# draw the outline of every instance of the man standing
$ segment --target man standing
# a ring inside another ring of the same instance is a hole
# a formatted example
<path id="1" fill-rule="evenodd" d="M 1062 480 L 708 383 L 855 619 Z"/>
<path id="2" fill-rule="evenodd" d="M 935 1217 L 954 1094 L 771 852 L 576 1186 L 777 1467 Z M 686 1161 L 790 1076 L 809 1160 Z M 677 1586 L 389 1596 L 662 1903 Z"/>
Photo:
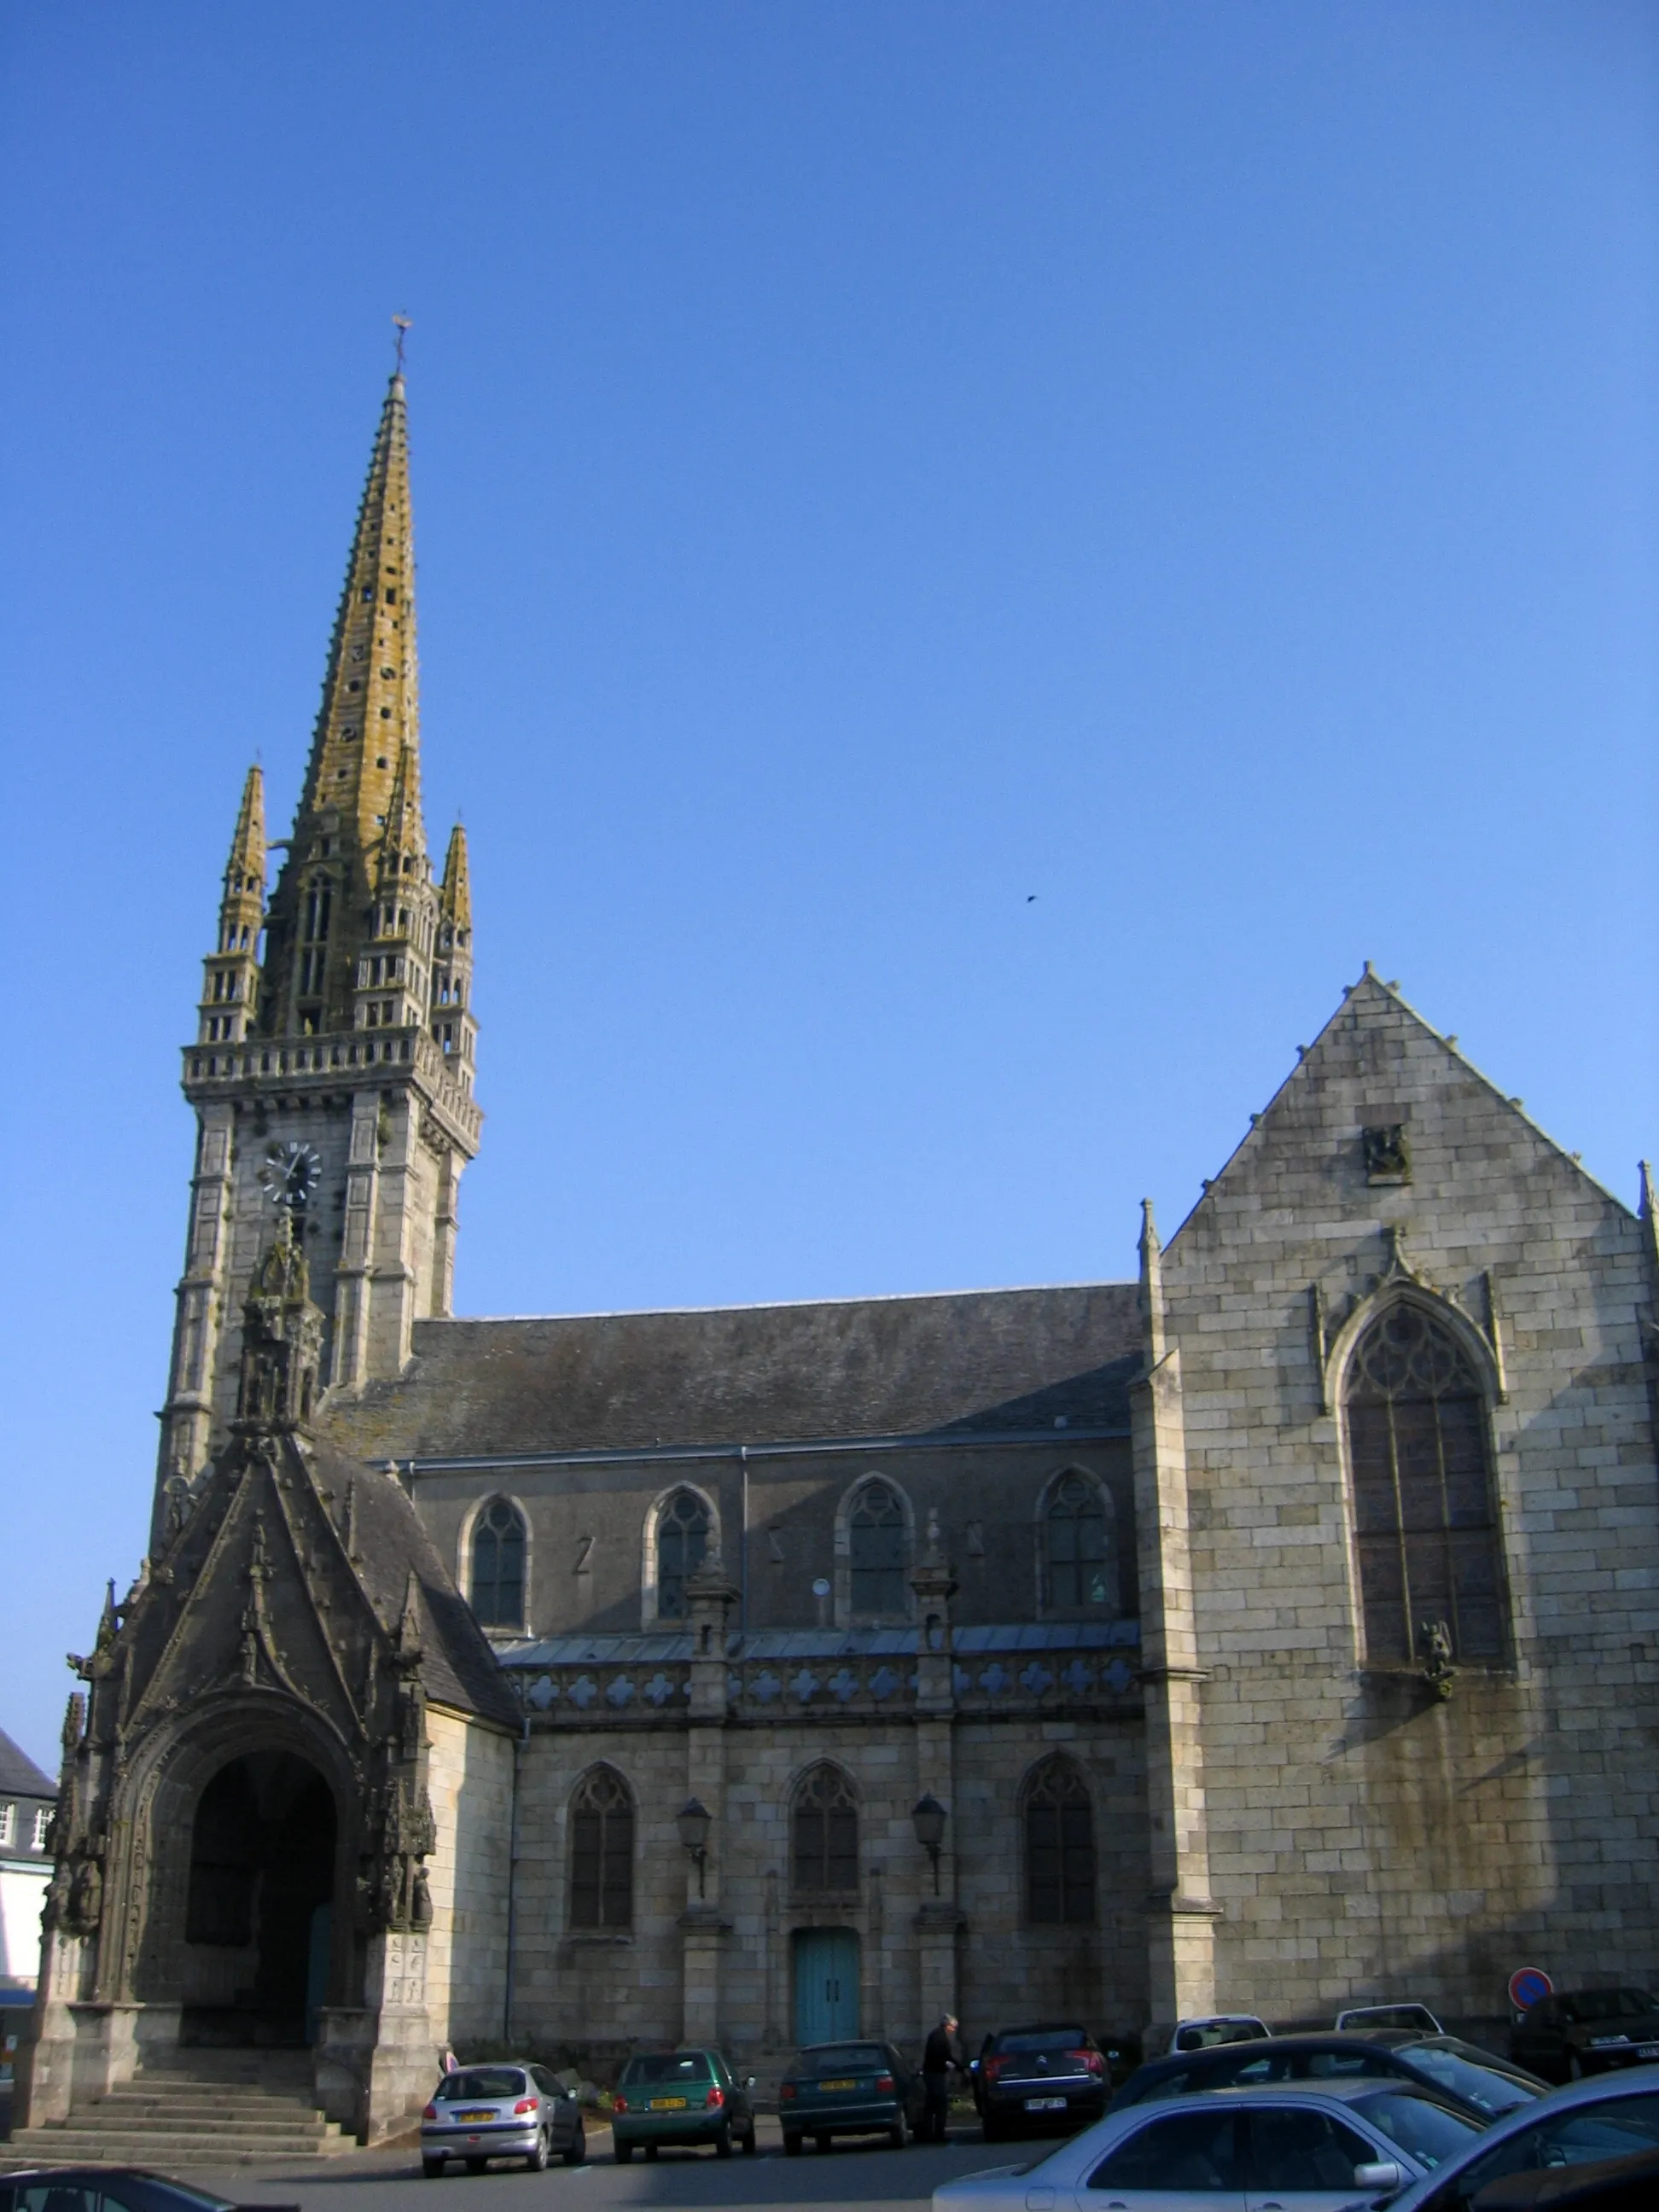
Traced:
<path id="1" fill-rule="evenodd" d="M 947 2013 L 927 2039 L 922 2064 L 925 2094 L 922 2139 L 943 2144 L 946 2140 L 949 2073 L 953 2067 L 961 2069 L 956 2041 L 957 2020 Z"/>

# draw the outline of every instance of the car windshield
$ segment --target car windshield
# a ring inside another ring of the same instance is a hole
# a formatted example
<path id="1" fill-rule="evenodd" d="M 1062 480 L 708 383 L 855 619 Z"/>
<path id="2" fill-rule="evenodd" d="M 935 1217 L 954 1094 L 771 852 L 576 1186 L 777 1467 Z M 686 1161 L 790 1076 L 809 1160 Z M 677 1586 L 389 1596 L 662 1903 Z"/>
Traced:
<path id="1" fill-rule="evenodd" d="M 1395 2054 L 1396 2060 L 1431 2085 L 1448 2090 L 1492 2118 L 1545 2094 L 1542 2087 L 1528 2084 L 1510 2072 L 1474 2063 L 1445 2048 L 1425 2045 L 1407 2048 Z"/>
<path id="2" fill-rule="evenodd" d="M 1653 1998 L 1647 1993 L 1637 1989 L 1622 1988 L 1578 1993 L 1559 2000 L 1562 2016 L 1571 2023 L 1583 2024 L 1605 2021 L 1644 2017 L 1656 2010 Z"/>
<path id="3" fill-rule="evenodd" d="M 520 2069 L 495 2067 L 466 2069 L 445 2075 L 434 2094 L 435 2101 L 467 2102 L 515 2098 L 526 2093 L 525 2074 Z"/>
<path id="4" fill-rule="evenodd" d="M 886 2057 L 878 2045 L 865 2044 L 850 2044 L 810 2047 L 800 2051 L 794 2068 L 799 2074 L 819 2076 L 884 2067 Z"/>
<path id="5" fill-rule="evenodd" d="M 1342 2027 L 1390 2028 L 1437 2032 L 1437 2024 L 1425 2008 L 1415 2005 L 1402 2005 L 1350 2009 L 1342 2015 Z"/>
<path id="6" fill-rule="evenodd" d="M 1058 2049 L 1067 2050 L 1083 2047 L 1086 2040 L 1085 2031 L 1079 2027 L 1063 2026 L 1004 2033 L 998 2037 L 994 2048 L 999 2055 L 1026 2055 Z"/>
<path id="7" fill-rule="evenodd" d="M 1353 2108 L 1419 2164 L 1431 2170 L 1467 2147 L 1472 2136 L 1480 2132 L 1480 2124 L 1431 2100 L 1401 2090 L 1382 2090 L 1354 2103 Z"/>
<path id="8" fill-rule="evenodd" d="M 702 2053 L 645 2054 L 630 2060 L 622 2077 L 623 2085 L 674 2083 L 706 2081 L 711 2077 L 708 2057 Z"/>

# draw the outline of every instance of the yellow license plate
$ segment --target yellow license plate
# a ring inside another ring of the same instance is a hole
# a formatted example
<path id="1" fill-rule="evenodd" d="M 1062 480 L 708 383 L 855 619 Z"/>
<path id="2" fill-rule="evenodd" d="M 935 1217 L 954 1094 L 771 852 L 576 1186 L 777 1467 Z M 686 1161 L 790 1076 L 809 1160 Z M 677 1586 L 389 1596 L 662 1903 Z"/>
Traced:
<path id="1" fill-rule="evenodd" d="M 857 2080 L 851 2078 L 822 2080 L 817 2086 L 822 2092 L 840 2092 L 852 2090 L 858 2087 Z"/>
<path id="2" fill-rule="evenodd" d="M 684 2096 L 663 2099 L 653 2099 L 650 2103 L 650 2110 L 656 2111 L 684 2110 L 689 2102 Z"/>
<path id="3" fill-rule="evenodd" d="M 497 2116 L 494 2107 L 477 2110 L 468 2109 L 457 2112 L 453 2117 L 455 2124 L 474 2124 L 495 2121 Z"/>

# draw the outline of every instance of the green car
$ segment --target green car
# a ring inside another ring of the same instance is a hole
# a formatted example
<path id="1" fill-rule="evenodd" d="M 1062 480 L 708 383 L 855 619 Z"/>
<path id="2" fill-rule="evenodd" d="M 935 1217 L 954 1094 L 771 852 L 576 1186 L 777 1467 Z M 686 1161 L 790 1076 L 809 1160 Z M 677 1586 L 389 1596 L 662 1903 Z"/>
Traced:
<path id="1" fill-rule="evenodd" d="M 808 2135 L 822 2152 L 836 2134 L 885 2133 L 894 2147 L 902 2148 L 920 2123 L 924 2087 L 890 2045 L 872 2041 L 849 2041 L 802 2048 L 780 2085 L 779 2110 L 786 2154 L 799 2154 Z"/>
<path id="2" fill-rule="evenodd" d="M 718 2157 L 730 2157 L 735 2140 L 749 2155 L 757 2150 L 754 2112 L 749 2093 L 754 2087 L 753 2076 L 740 2085 L 719 2051 L 705 2049 L 639 2055 L 629 2060 L 618 2082 L 612 2109 L 613 2145 L 617 2163 L 629 2163 L 637 2147 L 653 2160 L 661 2146 L 713 2146 Z"/>

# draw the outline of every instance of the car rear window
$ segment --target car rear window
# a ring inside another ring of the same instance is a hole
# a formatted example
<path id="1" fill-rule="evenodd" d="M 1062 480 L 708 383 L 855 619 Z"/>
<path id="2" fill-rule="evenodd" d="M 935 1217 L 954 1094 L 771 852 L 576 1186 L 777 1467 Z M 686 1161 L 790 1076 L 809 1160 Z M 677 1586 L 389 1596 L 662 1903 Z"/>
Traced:
<path id="1" fill-rule="evenodd" d="M 710 2068 L 707 2055 L 701 2053 L 644 2054 L 630 2059 L 622 2078 L 623 2085 L 708 2081 L 710 2077 Z"/>
<path id="2" fill-rule="evenodd" d="M 521 2069 L 503 2068 L 481 2068 L 446 2074 L 434 2093 L 434 2101 L 469 2102 L 519 2097 L 526 2093 L 526 2078 Z"/>
<path id="3" fill-rule="evenodd" d="M 1646 2016 L 1656 2009 L 1654 2000 L 1648 1993 L 1637 1990 L 1625 1988 L 1578 1993 L 1559 2000 L 1561 2015 L 1570 2022 L 1583 2024 L 1610 2019 L 1626 2019 Z"/>
<path id="4" fill-rule="evenodd" d="M 1079 2027 L 1060 2027 L 1004 2033 L 998 2037 L 994 2046 L 995 2052 L 1001 2055 L 1032 2054 L 1058 2049 L 1066 2050 L 1082 2047 L 1086 2039 L 1085 2031 Z"/>
<path id="5" fill-rule="evenodd" d="M 1545 2094 L 1543 2087 L 1528 2084 L 1504 2070 L 1477 2065 L 1447 2050 L 1419 2046 L 1399 2052 L 1398 2060 L 1431 2087 L 1443 2087 L 1493 2118 Z"/>
<path id="6" fill-rule="evenodd" d="M 1354 2102 L 1354 2109 L 1420 2164 L 1431 2170 L 1468 2147 L 1471 2137 L 1480 2131 L 1480 2124 L 1455 2113 L 1435 2100 L 1400 2090 L 1382 2090 Z"/>
<path id="7" fill-rule="evenodd" d="M 799 2053 L 796 2063 L 797 2073 L 821 2076 L 885 2068 L 886 2054 L 877 2045 L 866 2044 L 809 2047 Z"/>

